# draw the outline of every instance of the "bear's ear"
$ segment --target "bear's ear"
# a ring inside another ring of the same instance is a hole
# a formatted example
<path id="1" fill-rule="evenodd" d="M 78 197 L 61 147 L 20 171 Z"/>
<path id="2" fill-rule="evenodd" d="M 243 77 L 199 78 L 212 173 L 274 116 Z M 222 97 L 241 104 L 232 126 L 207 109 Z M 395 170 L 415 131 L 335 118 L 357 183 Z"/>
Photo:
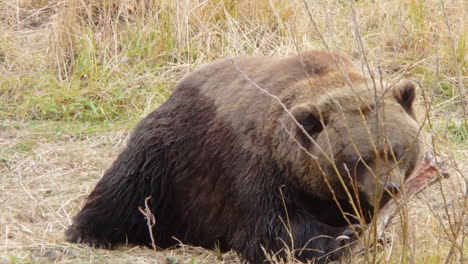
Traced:
<path id="1" fill-rule="evenodd" d="M 322 113 L 320 111 L 316 106 L 312 105 L 300 105 L 292 108 L 291 111 L 292 114 L 298 122 L 298 123 L 302 125 L 305 131 L 311 136 L 313 136 L 323 130 L 323 123 L 324 124 L 327 125 L 327 117 Z"/>
<path id="2" fill-rule="evenodd" d="M 411 81 L 404 81 L 398 84 L 397 84 L 393 91 L 393 95 L 406 111 L 411 112 L 412 112 L 412 109 L 413 103 L 416 97 L 417 87 L 415 83 Z"/>

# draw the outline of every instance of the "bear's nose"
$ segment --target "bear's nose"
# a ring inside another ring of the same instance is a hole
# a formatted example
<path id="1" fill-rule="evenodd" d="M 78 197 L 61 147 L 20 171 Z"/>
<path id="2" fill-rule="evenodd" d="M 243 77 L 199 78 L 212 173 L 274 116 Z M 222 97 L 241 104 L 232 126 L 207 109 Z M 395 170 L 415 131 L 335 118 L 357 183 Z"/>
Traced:
<path id="1" fill-rule="evenodd" d="M 397 194 L 398 193 L 400 188 L 400 184 L 392 182 L 389 182 L 385 184 L 385 189 L 389 192 L 393 194 Z"/>

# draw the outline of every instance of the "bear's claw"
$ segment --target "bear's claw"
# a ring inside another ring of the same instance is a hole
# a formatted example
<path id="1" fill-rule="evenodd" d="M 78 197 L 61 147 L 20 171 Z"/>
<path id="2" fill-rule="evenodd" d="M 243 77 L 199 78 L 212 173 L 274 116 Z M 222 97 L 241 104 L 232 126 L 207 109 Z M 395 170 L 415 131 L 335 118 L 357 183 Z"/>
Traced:
<path id="1" fill-rule="evenodd" d="M 348 227 L 348 228 L 343 231 L 343 235 L 351 237 L 353 236 L 357 236 L 361 234 L 363 230 L 361 225 L 357 224 L 353 224 Z"/>
<path id="2" fill-rule="evenodd" d="M 342 232 L 343 233 L 335 238 L 338 241 L 347 243 L 348 242 L 355 240 L 363 231 L 361 225 L 357 224 L 353 224 L 349 226 Z"/>
<path id="3" fill-rule="evenodd" d="M 350 237 L 345 235 L 340 235 L 342 236 L 338 236 L 336 239 L 336 240 L 341 241 L 347 241 L 351 239 Z"/>

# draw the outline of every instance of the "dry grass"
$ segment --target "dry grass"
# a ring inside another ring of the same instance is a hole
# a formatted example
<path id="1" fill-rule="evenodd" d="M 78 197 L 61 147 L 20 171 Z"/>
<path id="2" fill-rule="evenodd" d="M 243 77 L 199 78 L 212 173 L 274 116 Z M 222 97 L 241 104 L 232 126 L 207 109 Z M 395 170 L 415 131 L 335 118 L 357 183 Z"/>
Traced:
<path id="1" fill-rule="evenodd" d="M 225 254 L 184 246 L 179 249 L 155 252 L 148 249 L 124 247 L 115 251 L 96 250 L 64 242 L 63 232 L 89 192 L 123 145 L 129 130 L 137 120 L 166 99 L 176 81 L 184 74 L 204 63 L 220 57 L 253 54 L 277 55 L 294 54 L 299 50 L 328 47 L 350 55 L 362 64 L 378 70 L 387 78 L 394 80 L 403 77 L 415 80 L 421 84 L 421 108 L 427 110 L 428 116 L 425 125 L 437 158 L 447 160 L 452 177 L 419 195 L 387 231 L 393 239 L 390 245 L 369 256 L 353 258 L 353 263 L 466 263 L 468 248 L 466 240 L 468 204 L 466 190 L 468 167 L 468 130 L 466 110 L 467 34 L 465 25 L 466 9 L 462 0 L 316 1 L 289 1 L 271 0 L 249 1 L 217 0 L 195 1 L 144 0 L 108 1 L 86 0 L 8 0 L 0 2 L 0 263 L 169 263 L 173 260 L 183 263 L 240 263 L 234 253 Z"/>
<path id="2" fill-rule="evenodd" d="M 46 263 L 50 262 L 69 263 L 162 263 L 169 257 L 175 260 L 182 259 L 183 263 L 202 262 L 210 263 L 218 259 L 232 262 L 237 259 L 234 254 L 221 255 L 201 249 L 188 247 L 159 253 L 143 248 L 123 247 L 116 251 L 96 250 L 67 243 L 63 240 L 63 231 L 71 222 L 71 218 L 82 205 L 83 201 L 103 172 L 111 163 L 125 142 L 127 134 L 123 129 L 91 136 L 79 133 L 61 135 L 49 130 L 51 123 L 31 126 L 15 122 L 3 122 L 1 129 L 3 136 L 0 140 L 0 175 L 4 175 L 0 184 L 0 225 L 1 229 L 0 263 Z"/>

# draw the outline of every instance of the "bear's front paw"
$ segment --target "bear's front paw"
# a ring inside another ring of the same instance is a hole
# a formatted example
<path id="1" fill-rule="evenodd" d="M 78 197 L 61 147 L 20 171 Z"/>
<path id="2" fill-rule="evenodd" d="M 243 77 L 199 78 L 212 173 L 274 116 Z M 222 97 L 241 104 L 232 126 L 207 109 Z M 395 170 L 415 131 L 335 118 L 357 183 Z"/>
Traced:
<path id="1" fill-rule="evenodd" d="M 336 240 L 340 242 L 345 245 L 350 243 L 354 241 L 362 234 L 363 230 L 362 226 L 358 224 L 353 224 L 344 229 L 342 233 L 337 238 L 336 236 Z"/>
<path id="2" fill-rule="evenodd" d="M 112 247 L 111 243 L 109 241 L 97 238 L 88 232 L 84 230 L 82 230 L 73 225 L 68 228 L 68 229 L 65 233 L 65 237 L 67 241 L 75 243 L 83 244 L 87 245 L 91 247 L 103 249 L 111 249 Z"/>

